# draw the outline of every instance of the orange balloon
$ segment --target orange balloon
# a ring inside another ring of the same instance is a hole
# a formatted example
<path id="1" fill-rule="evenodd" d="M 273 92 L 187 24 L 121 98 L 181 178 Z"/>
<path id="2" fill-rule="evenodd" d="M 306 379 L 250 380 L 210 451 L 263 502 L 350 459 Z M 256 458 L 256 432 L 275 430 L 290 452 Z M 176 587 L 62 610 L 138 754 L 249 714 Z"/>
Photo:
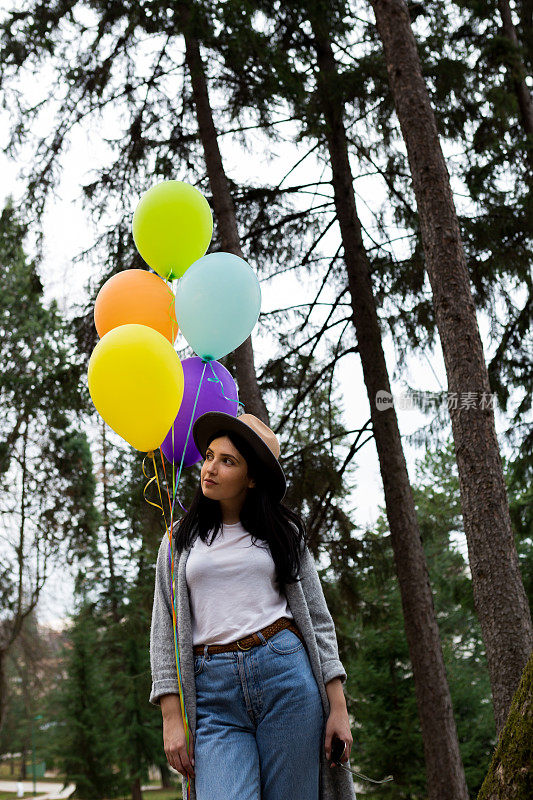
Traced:
<path id="1" fill-rule="evenodd" d="M 156 330 L 164 336 L 173 344 L 179 331 L 175 313 L 175 296 L 162 278 L 155 274 L 142 269 L 128 269 L 114 275 L 100 289 L 95 302 L 94 315 L 95 325 L 100 339 L 112 329 L 125 324 L 143 324 Z"/>

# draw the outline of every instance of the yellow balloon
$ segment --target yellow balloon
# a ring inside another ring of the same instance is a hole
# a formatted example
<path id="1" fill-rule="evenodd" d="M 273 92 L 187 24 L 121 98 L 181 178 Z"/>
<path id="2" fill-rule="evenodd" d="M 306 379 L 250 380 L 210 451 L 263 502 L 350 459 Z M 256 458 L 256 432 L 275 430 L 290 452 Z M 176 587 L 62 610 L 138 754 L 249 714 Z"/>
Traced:
<path id="1" fill-rule="evenodd" d="M 147 264 L 164 278 L 181 277 L 191 264 L 203 256 L 208 248 L 213 233 L 213 220 L 211 210 L 205 197 L 193 186 L 182 181 L 170 180 L 155 185 L 142 195 L 133 216 L 132 229 L 134 241 L 140 254 Z"/>
<path id="2" fill-rule="evenodd" d="M 98 342 L 90 358 L 88 370 L 88 386 L 94 405 L 107 424 L 138 451 L 150 451 L 160 446 L 175 420 L 183 397 L 184 383 L 183 369 L 179 357 L 168 339 L 151 327 L 139 324 L 125 324 L 112 329 Z"/>

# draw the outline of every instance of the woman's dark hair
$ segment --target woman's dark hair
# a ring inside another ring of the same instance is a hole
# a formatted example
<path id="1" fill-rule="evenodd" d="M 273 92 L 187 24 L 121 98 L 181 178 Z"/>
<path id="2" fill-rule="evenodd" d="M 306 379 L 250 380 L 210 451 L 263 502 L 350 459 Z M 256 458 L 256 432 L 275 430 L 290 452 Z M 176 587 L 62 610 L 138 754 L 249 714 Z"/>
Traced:
<path id="1" fill-rule="evenodd" d="M 240 515 L 242 526 L 251 534 L 253 546 L 258 541 L 267 543 L 276 568 L 276 574 L 279 590 L 283 591 L 287 583 L 297 582 L 300 569 L 301 556 L 307 537 L 304 524 L 298 515 L 272 496 L 264 468 L 249 443 L 236 432 L 221 430 L 211 436 L 207 442 L 208 446 L 216 437 L 227 436 L 245 460 L 248 468 L 248 475 L 255 480 L 255 487 L 248 490 Z M 212 544 L 222 527 L 222 514 L 219 502 L 205 497 L 200 484 L 187 512 L 173 528 L 174 545 L 178 554 L 186 547 L 190 546 L 198 534 L 205 544 L 209 534 L 212 529 L 213 534 L 208 544 Z"/>

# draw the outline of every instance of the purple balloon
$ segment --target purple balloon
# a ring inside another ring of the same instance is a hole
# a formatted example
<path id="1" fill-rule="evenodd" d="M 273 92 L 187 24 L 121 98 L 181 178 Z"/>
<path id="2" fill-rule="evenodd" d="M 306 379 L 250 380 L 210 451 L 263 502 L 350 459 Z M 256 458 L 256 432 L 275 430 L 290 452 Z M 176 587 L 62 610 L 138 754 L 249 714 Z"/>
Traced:
<path id="1" fill-rule="evenodd" d="M 184 390 L 182 402 L 173 425 L 160 447 L 169 462 L 180 465 L 186 439 L 190 423 L 191 428 L 182 467 L 189 467 L 203 459 L 195 444 L 192 433 L 192 426 L 198 417 L 210 411 L 221 411 L 236 417 L 238 409 L 238 394 L 236 384 L 228 370 L 216 360 L 211 362 L 213 369 L 207 363 L 192 423 L 191 418 L 197 392 L 205 362 L 198 356 L 182 360 L 184 376 Z M 215 383 L 215 374 L 219 381 Z"/>

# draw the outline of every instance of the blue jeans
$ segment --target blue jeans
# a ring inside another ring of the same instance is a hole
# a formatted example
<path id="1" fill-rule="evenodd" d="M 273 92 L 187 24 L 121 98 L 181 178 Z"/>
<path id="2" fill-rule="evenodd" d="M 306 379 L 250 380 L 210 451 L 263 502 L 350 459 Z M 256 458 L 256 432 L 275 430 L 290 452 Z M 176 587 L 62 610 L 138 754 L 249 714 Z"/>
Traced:
<path id="1" fill-rule="evenodd" d="M 262 644 L 245 651 L 205 654 L 195 656 L 197 718 L 194 744 L 196 800 L 288 800 L 319 800 L 319 750 L 323 746 L 324 716 L 320 694 L 305 647 L 299 638 L 290 630 L 282 629 L 267 640 L 259 631 Z"/>

